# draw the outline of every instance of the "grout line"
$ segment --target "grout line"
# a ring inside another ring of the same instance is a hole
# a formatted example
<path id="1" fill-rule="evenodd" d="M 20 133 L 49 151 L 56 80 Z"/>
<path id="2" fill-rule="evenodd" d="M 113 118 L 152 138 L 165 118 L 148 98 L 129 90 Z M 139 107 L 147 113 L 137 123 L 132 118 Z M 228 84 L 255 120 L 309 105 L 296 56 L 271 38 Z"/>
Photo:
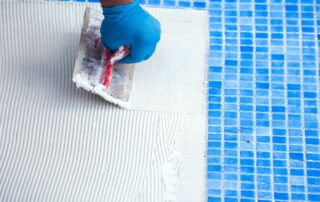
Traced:
<path id="1" fill-rule="evenodd" d="M 272 107 L 272 86 L 271 88 L 272 80 L 272 73 L 271 48 L 271 21 L 270 16 L 269 14 L 267 18 L 268 38 L 268 67 L 269 85 L 270 85 L 269 88 L 270 93 L 269 96 L 269 105 L 268 103 L 269 109 L 269 118 L 270 126 L 269 124 L 270 134 L 270 164 L 271 170 L 270 175 L 270 179 L 271 185 L 270 183 L 271 200 L 274 201 L 275 201 L 274 194 L 274 169 L 273 160 L 274 162 L 273 155 L 273 138 L 272 140 L 273 134 L 273 126 Z M 267 12 L 270 13 L 270 3 L 267 7 Z"/>
<path id="2" fill-rule="evenodd" d="M 305 133 L 305 125 L 304 102 L 304 80 L 303 63 L 302 58 L 303 60 L 302 45 L 303 47 L 302 38 L 302 23 L 301 8 L 301 4 L 298 8 L 299 21 L 298 25 L 299 33 L 298 31 L 299 41 L 299 59 L 300 69 L 299 67 L 300 73 L 300 82 L 301 90 L 300 88 L 301 96 L 300 100 L 301 102 L 301 113 L 302 131 L 302 139 L 303 153 L 306 154 Z M 307 175 L 307 171 L 306 158 L 304 154 L 304 164 L 303 162 L 304 168 L 303 167 L 304 173 L 304 178 L 305 198 L 307 201 L 308 195 L 308 191 Z"/>
<path id="3" fill-rule="evenodd" d="M 283 44 L 284 64 L 284 92 L 285 94 L 284 99 L 285 103 L 285 108 L 286 114 L 285 112 L 286 120 L 285 124 L 286 136 L 286 146 L 287 150 L 286 153 L 287 173 L 288 171 L 287 179 L 288 199 L 288 201 L 292 201 L 291 187 L 290 170 L 290 148 L 289 129 L 288 127 L 289 125 L 288 103 L 288 90 L 287 86 L 288 82 L 287 83 L 288 73 L 288 63 L 287 48 L 286 35 L 287 31 L 286 24 L 286 13 L 285 4 L 281 2 L 282 8 L 282 17 L 283 21 L 282 23 L 284 29 L 283 32 Z"/>
<path id="4" fill-rule="evenodd" d="M 237 32 L 238 36 L 236 40 L 237 40 L 237 65 L 237 97 L 236 95 L 237 101 L 237 145 L 237 157 L 238 159 L 237 164 L 238 168 L 237 170 L 238 178 L 237 182 L 238 188 L 238 198 L 241 198 L 241 157 L 240 153 L 241 149 L 241 143 L 240 139 L 241 135 L 241 130 L 240 111 L 240 96 L 241 98 L 240 91 L 240 69 L 241 55 L 239 58 L 239 53 L 241 54 L 240 50 L 241 40 L 240 35 L 241 31 L 240 24 L 241 26 L 240 20 L 240 16 L 239 12 L 237 12 L 237 21 L 236 25 L 238 29 Z M 241 2 L 237 1 L 237 11 L 241 11 L 240 10 L 240 3 Z"/>
<path id="5" fill-rule="evenodd" d="M 225 160 L 224 149 L 225 151 L 224 145 L 225 139 L 224 141 L 225 133 L 225 129 L 224 125 L 225 119 L 224 109 L 225 105 L 224 99 L 225 95 L 224 95 L 225 67 L 225 61 L 224 63 L 225 57 L 225 48 L 226 44 L 225 29 L 225 5 L 224 0 L 223 1 L 221 7 L 222 12 L 221 13 L 221 35 L 222 40 L 221 51 L 222 56 L 221 60 L 221 64 L 220 64 L 222 69 L 221 72 L 221 96 L 220 94 L 221 101 L 220 99 L 221 105 L 221 132 L 221 189 L 221 199 L 224 199 L 225 195 L 224 190 L 225 192 L 225 183 L 224 158 Z"/>
<path id="6" fill-rule="evenodd" d="M 257 55 L 256 49 L 257 45 L 256 44 L 256 30 L 255 23 L 256 19 L 255 12 L 255 4 L 254 4 L 252 9 L 253 11 L 253 26 L 252 24 L 253 29 L 252 34 L 253 32 L 252 45 L 254 47 L 253 54 L 253 82 L 255 86 L 256 84 L 256 68 L 257 64 L 256 59 L 256 53 Z M 255 145 L 254 152 L 253 151 L 254 158 L 254 162 L 257 163 L 257 137 L 256 139 L 257 133 L 257 125 L 256 112 L 257 114 L 256 107 L 257 105 L 256 88 L 253 88 L 253 104 L 254 108 L 253 117 L 254 129 L 253 133 L 254 135 L 254 139 L 253 141 Z M 258 192 L 259 194 L 258 187 L 258 178 L 257 165 L 255 169 L 254 168 L 255 176 L 255 191 L 254 189 L 255 197 L 255 201 L 258 201 L 258 196 L 259 198 Z"/>

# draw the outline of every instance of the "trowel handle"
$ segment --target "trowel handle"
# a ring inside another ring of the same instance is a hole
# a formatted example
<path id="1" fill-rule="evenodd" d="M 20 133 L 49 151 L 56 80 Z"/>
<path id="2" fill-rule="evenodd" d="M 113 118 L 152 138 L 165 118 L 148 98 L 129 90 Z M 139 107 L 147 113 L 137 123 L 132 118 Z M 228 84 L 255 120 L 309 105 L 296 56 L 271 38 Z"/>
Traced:
<path id="1" fill-rule="evenodd" d="M 114 67 L 112 66 L 125 57 L 129 54 L 129 47 L 127 46 L 120 46 L 118 49 L 113 52 L 110 51 L 106 49 L 104 51 L 104 65 L 106 69 L 105 76 L 103 84 L 107 87 L 109 87 L 111 80 L 113 68 Z"/>
<path id="2" fill-rule="evenodd" d="M 117 50 L 112 53 L 111 60 L 113 63 L 114 64 L 115 64 L 122 59 L 126 57 L 129 53 L 129 46 L 120 46 Z"/>

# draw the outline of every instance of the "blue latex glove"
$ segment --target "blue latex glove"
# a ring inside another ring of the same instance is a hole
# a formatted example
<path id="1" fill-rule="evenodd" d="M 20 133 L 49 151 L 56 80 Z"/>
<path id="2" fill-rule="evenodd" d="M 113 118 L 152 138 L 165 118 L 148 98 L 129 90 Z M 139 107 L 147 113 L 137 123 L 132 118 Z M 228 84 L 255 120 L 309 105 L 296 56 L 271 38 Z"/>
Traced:
<path id="1" fill-rule="evenodd" d="M 130 51 L 129 55 L 120 61 L 120 63 L 137 63 L 147 59 L 152 55 L 156 48 L 157 43 L 160 39 L 161 29 L 160 24 L 157 19 L 152 16 L 143 9 L 140 6 L 137 2 L 134 2 L 129 4 L 112 7 L 103 7 L 104 20 L 103 21 L 100 29 L 101 33 L 101 38 L 102 42 L 106 48 L 113 51 L 123 45 L 127 45 L 130 47 Z"/>

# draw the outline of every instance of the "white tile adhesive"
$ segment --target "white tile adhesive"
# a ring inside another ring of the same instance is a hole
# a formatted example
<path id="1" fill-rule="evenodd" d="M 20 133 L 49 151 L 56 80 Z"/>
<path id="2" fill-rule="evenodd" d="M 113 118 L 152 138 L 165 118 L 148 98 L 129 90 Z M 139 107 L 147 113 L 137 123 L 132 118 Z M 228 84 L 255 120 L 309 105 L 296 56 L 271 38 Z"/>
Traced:
<path id="1" fill-rule="evenodd" d="M 159 9 L 146 8 L 162 22 L 162 38 L 154 56 L 148 61 L 137 64 L 132 87 L 130 110 L 123 110 L 108 103 L 101 98 L 83 90 L 77 88 L 71 80 L 77 51 L 85 6 L 84 4 L 39 2 L 34 3 L 0 2 L 0 9 L 0 187 L 0 201 L 102 201 L 119 202 L 126 201 L 143 202 L 172 201 L 193 202 L 206 201 L 206 79 L 208 38 L 207 15 L 206 11 Z"/>

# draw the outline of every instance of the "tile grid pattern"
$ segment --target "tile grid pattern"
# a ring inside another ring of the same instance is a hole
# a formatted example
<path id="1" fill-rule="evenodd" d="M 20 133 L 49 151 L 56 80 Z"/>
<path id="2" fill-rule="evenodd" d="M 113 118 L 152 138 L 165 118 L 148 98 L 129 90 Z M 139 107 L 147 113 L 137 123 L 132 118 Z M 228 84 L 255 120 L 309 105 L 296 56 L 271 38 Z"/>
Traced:
<path id="1" fill-rule="evenodd" d="M 304 0 L 211 0 L 208 6 L 210 14 L 210 48 L 208 126 L 208 201 L 320 201 L 320 167 L 319 112 L 320 107 L 319 94 L 319 49 L 320 1 Z"/>
<path id="2" fill-rule="evenodd" d="M 208 201 L 320 201 L 320 141 L 319 137 L 320 107 L 319 51 L 320 27 L 320 0 L 167 0 L 139 0 L 143 4 L 153 6 L 204 9 L 209 9 L 210 34 L 208 110 Z M 98 2 L 96 0 L 73 0 L 80 1 Z"/>

